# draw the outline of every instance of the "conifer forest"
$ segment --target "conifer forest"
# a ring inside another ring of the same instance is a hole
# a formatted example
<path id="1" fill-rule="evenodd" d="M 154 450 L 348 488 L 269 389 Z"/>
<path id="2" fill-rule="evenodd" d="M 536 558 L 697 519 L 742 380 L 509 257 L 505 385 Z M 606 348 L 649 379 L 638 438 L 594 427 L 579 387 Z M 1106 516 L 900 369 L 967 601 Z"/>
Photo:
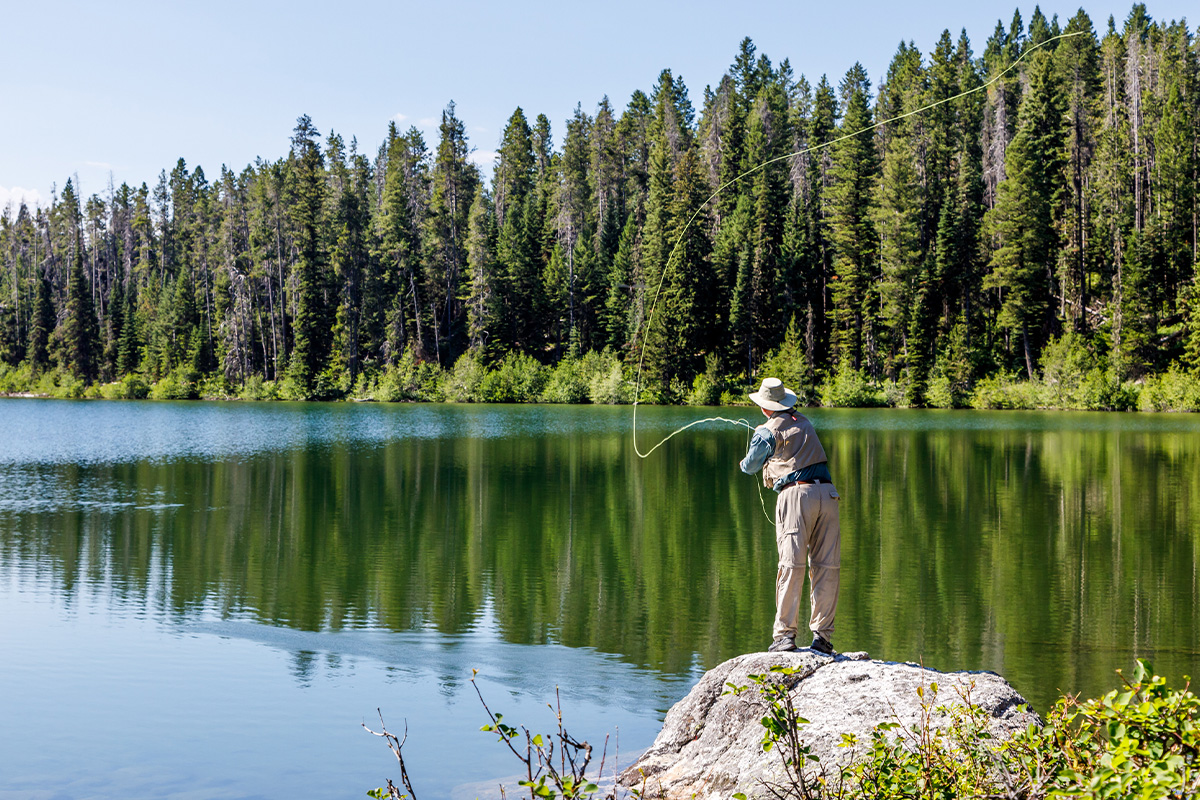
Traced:
<path id="1" fill-rule="evenodd" d="M 622 104 L 605 97 L 562 122 L 517 107 L 508 119 L 490 177 L 474 164 L 464 122 L 449 102 L 434 141 L 390 123 L 377 147 L 346 140 L 300 115 L 286 154 L 266 154 L 243 168 L 208 171 L 181 158 L 152 184 L 111 186 L 86 198 L 66 179 L 46 207 L 9 206 L 0 213 L 0 390 L 73 396 L 632 401 L 712 403 L 738 398 L 765 374 L 779 374 L 810 403 L 927 406 L 1198 407 L 1193 371 L 1200 369 L 1200 289 L 1196 282 L 1200 172 L 1200 44 L 1187 22 L 1155 20 L 1141 3 L 1123 20 L 1014 15 L 979 44 L 945 30 L 929 54 L 901 42 L 884 76 L 869 76 L 859 64 L 840 76 L 803 76 L 742 40 L 726 73 L 699 91 L 668 69 Z"/>

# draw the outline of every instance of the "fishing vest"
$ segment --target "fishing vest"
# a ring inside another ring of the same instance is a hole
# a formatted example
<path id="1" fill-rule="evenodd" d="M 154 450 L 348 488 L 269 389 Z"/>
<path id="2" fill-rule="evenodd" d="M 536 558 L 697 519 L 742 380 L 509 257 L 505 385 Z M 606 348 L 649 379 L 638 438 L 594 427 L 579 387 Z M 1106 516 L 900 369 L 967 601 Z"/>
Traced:
<path id="1" fill-rule="evenodd" d="M 786 412 L 776 412 L 758 429 L 769 431 L 774 439 L 774 454 L 765 462 L 762 472 L 765 487 L 772 487 L 776 481 L 797 470 L 828 460 L 824 450 L 810 421 L 802 415 L 796 414 L 794 419 Z"/>

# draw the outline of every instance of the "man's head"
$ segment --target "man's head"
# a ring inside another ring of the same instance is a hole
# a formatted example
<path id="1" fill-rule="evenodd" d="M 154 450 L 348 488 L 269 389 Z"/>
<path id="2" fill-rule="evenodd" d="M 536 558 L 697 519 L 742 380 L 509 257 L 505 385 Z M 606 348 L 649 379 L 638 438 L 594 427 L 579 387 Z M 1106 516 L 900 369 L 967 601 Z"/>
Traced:
<path id="1" fill-rule="evenodd" d="M 789 410 L 795 406 L 798 400 L 797 396 L 791 389 L 785 388 L 781 380 L 777 378 L 769 377 L 763 380 L 758 392 L 750 392 L 748 397 L 768 414 L 777 411 Z"/>

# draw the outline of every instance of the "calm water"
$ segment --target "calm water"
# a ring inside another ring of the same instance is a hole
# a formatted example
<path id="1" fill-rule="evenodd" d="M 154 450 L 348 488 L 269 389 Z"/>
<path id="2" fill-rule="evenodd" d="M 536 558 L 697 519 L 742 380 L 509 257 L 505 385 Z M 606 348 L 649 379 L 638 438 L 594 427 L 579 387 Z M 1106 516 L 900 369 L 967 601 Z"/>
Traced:
<path id="1" fill-rule="evenodd" d="M 473 668 L 493 708 L 541 730 L 552 728 L 548 703 L 559 685 L 569 731 L 595 742 L 612 733 L 624 756 L 651 743 L 666 710 L 706 668 L 767 643 L 773 614 L 774 544 L 755 480 L 737 472 L 747 433 L 728 425 L 702 426 L 674 439 L 644 462 L 631 451 L 629 408 L 293 404 L 115 403 L 0 400 L 0 798 L 358 797 L 399 773 L 383 744 L 360 729 L 381 709 L 391 729 L 410 728 L 406 757 L 421 800 L 472 798 L 515 772 L 514 763 L 478 728 L 486 720 L 468 681 Z M 891 660 L 920 660 L 936 669 L 995 669 L 1044 711 L 1059 690 L 1098 694 L 1116 685 L 1115 671 L 1144 656 L 1173 681 L 1195 671 L 1200 643 L 1200 417 L 1143 415 L 813 410 L 842 497 L 843 579 L 835 645 Z M 638 413 L 645 443 L 711 411 L 648 408 Z"/>

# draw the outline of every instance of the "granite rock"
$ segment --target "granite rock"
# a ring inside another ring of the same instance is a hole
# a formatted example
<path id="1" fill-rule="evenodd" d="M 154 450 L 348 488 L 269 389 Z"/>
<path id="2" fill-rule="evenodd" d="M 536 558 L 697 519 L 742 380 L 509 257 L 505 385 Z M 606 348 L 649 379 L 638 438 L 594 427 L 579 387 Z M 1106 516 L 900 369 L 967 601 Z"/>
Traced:
<path id="1" fill-rule="evenodd" d="M 808 649 L 787 653 L 751 653 L 734 658 L 708 671 L 691 691 L 668 712 L 662 730 L 651 747 L 618 778 L 625 787 L 643 787 L 651 797 L 726 800 L 737 791 L 751 798 L 771 797 L 766 784 L 778 783 L 783 776 L 779 753 L 762 750 L 764 701 L 748 676 L 767 673 L 771 680 L 786 680 L 798 714 L 810 722 L 802 730 L 802 738 L 824 764 L 844 763 L 865 751 L 862 743 L 853 750 L 839 746 L 843 733 L 854 733 L 864 743 L 879 722 L 897 722 L 910 728 L 920 721 L 923 707 L 917 689 L 937 683 L 936 706 L 962 705 L 964 693 L 991 716 L 990 733 L 999 740 L 1040 721 L 1035 713 L 1020 708 L 1028 703 L 999 675 L 989 672 L 939 672 L 913 664 L 871 660 L 866 653 L 847 653 L 829 657 Z M 769 672 L 776 664 L 797 670 L 789 676 Z M 727 692 L 729 683 L 753 688 L 737 694 Z M 934 715 L 934 725 L 948 722 L 948 715 Z"/>

